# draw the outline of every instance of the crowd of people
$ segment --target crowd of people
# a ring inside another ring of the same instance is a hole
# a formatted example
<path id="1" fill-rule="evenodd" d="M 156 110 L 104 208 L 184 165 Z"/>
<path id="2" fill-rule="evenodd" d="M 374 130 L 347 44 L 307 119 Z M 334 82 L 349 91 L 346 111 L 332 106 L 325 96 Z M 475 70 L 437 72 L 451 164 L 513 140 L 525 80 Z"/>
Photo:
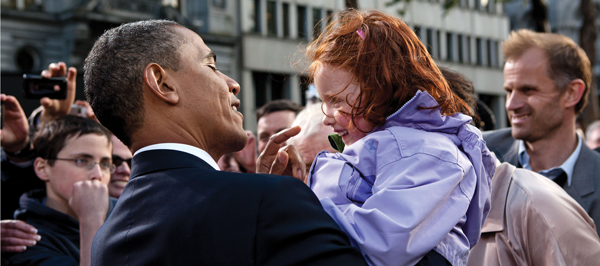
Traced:
<path id="1" fill-rule="evenodd" d="M 590 60 L 574 41 L 562 35 L 524 30 L 513 32 L 503 44 L 506 109 L 512 128 L 493 130 L 494 119 L 477 100 L 472 83 L 460 73 L 438 66 L 413 31 L 402 20 L 379 11 L 349 10 L 337 13 L 333 22 L 304 50 L 310 62 L 308 72 L 320 99 L 303 107 L 289 100 L 275 100 L 257 109 L 257 134 L 244 129 L 238 94 L 242 87 L 216 68 L 216 56 L 196 33 L 170 20 L 148 20 L 124 24 L 105 32 L 96 42 L 85 61 L 84 78 L 87 101 L 74 101 L 76 70 L 61 63 L 51 64 L 42 77 L 67 76 L 67 100 L 41 99 L 41 106 L 27 118 L 15 97 L 1 94 L 5 109 L 2 133 L 2 265 L 551 265 L 594 265 L 600 261 L 600 190 L 600 135 L 600 120 L 589 125 L 585 135 L 577 132 L 576 119 L 587 103 L 591 80 Z M 68 115 L 73 104 L 87 107 L 82 115 Z"/>

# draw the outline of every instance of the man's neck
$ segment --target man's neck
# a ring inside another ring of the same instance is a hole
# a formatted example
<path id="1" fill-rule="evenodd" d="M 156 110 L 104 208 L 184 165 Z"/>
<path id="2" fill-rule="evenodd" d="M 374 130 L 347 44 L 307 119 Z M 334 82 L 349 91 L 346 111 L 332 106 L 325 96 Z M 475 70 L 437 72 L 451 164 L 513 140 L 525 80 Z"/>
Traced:
<path id="1" fill-rule="evenodd" d="M 532 142 L 524 141 L 527 153 L 529 156 L 529 164 L 532 170 L 536 172 L 553 168 L 562 165 L 577 148 L 578 141 L 574 126 L 572 127 L 563 127 L 554 134 L 549 135 L 545 138 Z"/>
<path id="2" fill-rule="evenodd" d="M 190 131 L 173 123 L 168 123 L 166 124 L 162 122 L 157 123 L 154 121 L 146 121 L 143 126 L 131 138 L 132 142 L 130 148 L 133 155 L 138 150 L 144 147 L 156 144 L 167 143 L 178 143 L 193 146 L 206 151 L 216 162 L 222 155 L 210 148 L 204 137 L 200 135 L 194 135 L 190 134 Z"/>

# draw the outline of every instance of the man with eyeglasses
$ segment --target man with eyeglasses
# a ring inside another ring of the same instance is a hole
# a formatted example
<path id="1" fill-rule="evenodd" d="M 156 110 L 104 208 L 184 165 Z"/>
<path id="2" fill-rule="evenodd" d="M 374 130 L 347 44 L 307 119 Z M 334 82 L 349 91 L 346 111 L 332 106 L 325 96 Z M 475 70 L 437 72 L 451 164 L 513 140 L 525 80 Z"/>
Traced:
<path id="1" fill-rule="evenodd" d="M 116 168 L 111 159 L 112 150 L 111 133 L 94 120 L 73 116 L 64 116 L 45 124 L 36 135 L 33 142 L 37 155 L 34 165 L 35 174 L 45 183 L 47 189 L 30 191 L 21 197 L 19 210 L 15 213 L 15 217 L 35 227 L 41 237 L 35 246 L 28 247 L 24 252 L 7 254 L 8 265 L 40 265 L 45 263 L 55 265 L 90 265 L 91 246 L 94 235 L 106 219 L 116 203 L 116 199 L 109 197 L 107 185 Z"/>
<path id="2" fill-rule="evenodd" d="M 116 168 L 111 177 L 108 187 L 110 197 L 119 198 L 129 179 L 131 171 L 131 164 L 133 156 L 130 151 L 118 138 L 113 135 L 112 140 L 113 147 L 112 160 Z"/>

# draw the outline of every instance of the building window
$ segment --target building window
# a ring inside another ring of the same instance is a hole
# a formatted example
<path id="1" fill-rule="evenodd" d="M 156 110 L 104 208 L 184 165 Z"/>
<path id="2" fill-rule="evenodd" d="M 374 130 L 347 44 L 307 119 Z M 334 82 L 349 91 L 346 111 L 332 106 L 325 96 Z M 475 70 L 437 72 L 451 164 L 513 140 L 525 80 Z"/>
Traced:
<path id="1" fill-rule="evenodd" d="M 433 46 L 432 48 L 433 40 L 433 33 L 432 29 L 426 29 L 426 46 L 427 50 L 431 57 L 432 55 L 433 57 Z"/>
<path id="2" fill-rule="evenodd" d="M 466 54 L 465 61 L 470 64 L 471 64 L 471 53 L 472 49 L 471 48 L 471 38 L 472 37 L 468 36 L 466 38 Z"/>
<path id="3" fill-rule="evenodd" d="M 458 60 L 460 63 L 464 63 L 465 61 L 464 44 L 463 36 L 462 34 L 458 34 L 457 36 L 458 48 Z"/>
<path id="4" fill-rule="evenodd" d="M 435 42 L 436 46 L 435 48 L 436 54 L 434 56 L 439 59 L 441 56 L 441 35 L 440 37 L 441 33 L 439 30 L 435 30 L 436 35 L 435 33 L 436 38 Z"/>
<path id="5" fill-rule="evenodd" d="M 414 26 L 413 30 L 416 36 L 421 40 L 421 27 L 419 26 Z"/>
<path id="6" fill-rule="evenodd" d="M 310 84 L 310 78 L 307 76 L 300 76 L 300 80 L 301 98 L 302 106 L 306 106 L 307 104 L 307 92 L 309 88 Z"/>
<path id="7" fill-rule="evenodd" d="M 297 26 L 298 38 L 301 38 L 306 39 L 307 37 L 307 33 L 306 29 L 307 29 L 306 7 L 298 5 L 297 8 Z"/>
<path id="8" fill-rule="evenodd" d="M 227 4 L 226 0 L 212 0 L 212 3 L 214 7 L 223 8 L 223 9 L 226 8 Z"/>
<path id="9" fill-rule="evenodd" d="M 290 19 L 289 12 L 289 4 L 287 3 L 282 3 L 282 8 L 283 32 L 283 36 L 285 37 L 289 37 L 290 35 L 290 28 L 289 17 Z"/>
<path id="10" fill-rule="evenodd" d="M 490 40 L 486 40 L 486 44 L 487 60 L 487 66 L 492 67 L 494 62 L 493 63 L 492 57 L 493 59 L 493 53 L 492 48 L 493 50 L 492 43 L 494 41 Z"/>
<path id="11" fill-rule="evenodd" d="M 322 23 L 321 20 L 321 9 L 319 8 L 313 8 L 312 12 L 313 24 L 313 37 L 314 39 L 318 38 L 318 37 L 321 32 Z"/>
<path id="12" fill-rule="evenodd" d="M 450 61 L 455 61 L 454 52 L 453 34 L 449 32 L 446 34 L 447 44 L 447 60 Z"/>
<path id="13" fill-rule="evenodd" d="M 252 19 L 254 23 L 251 28 L 251 31 L 259 33 L 261 32 L 261 23 L 260 0 L 254 0 L 253 3 L 253 10 Z"/>
<path id="14" fill-rule="evenodd" d="M 279 99 L 290 99 L 291 95 L 289 83 L 289 80 L 286 75 L 277 74 L 264 72 L 253 72 L 253 79 L 255 88 L 256 98 L 256 106 L 262 106 L 268 102 Z"/>
<path id="15" fill-rule="evenodd" d="M 267 12 L 266 16 L 267 22 L 267 34 L 270 35 L 277 35 L 277 30 L 276 11 L 277 5 L 276 1 L 267 1 Z"/>
<path id="16" fill-rule="evenodd" d="M 495 1 L 491 0 L 489 0 L 487 4 L 487 9 L 489 13 L 495 13 L 496 10 L 495 5 Z"/>
<path id="17" fill-rule="evenodd" d="M 483 43 L 481 38 L 476 38 L 476 61 L 477 65 L 483 65 Z"/>

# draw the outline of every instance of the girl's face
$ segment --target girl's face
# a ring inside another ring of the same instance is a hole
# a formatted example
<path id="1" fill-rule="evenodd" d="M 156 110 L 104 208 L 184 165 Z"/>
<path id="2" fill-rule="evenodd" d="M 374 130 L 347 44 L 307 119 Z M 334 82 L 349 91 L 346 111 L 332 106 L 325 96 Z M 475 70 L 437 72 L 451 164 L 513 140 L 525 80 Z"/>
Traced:
<path id="1" fill-rule="evenodd" d="M 350 115 L 352 108 L 360 92 L 360 88 L 357 83 L 352 82 L 352 74 L 345 70 L 326 64 L 322 64 L 315 72 L 314 82 L 319 95 L 323 102 L 323 109 L 326 115 L 323 120 L 323 124 L 332 127 L 334 132 L 342 136 L 343 142 L 347 145 L 352 144 L 368 134 L 363 132 L 369 132 L 374 129 L 374 125 L 364 119 L 363 115 L 357 115 L 354 120 L 356 124 L 353 124 Z"/>

